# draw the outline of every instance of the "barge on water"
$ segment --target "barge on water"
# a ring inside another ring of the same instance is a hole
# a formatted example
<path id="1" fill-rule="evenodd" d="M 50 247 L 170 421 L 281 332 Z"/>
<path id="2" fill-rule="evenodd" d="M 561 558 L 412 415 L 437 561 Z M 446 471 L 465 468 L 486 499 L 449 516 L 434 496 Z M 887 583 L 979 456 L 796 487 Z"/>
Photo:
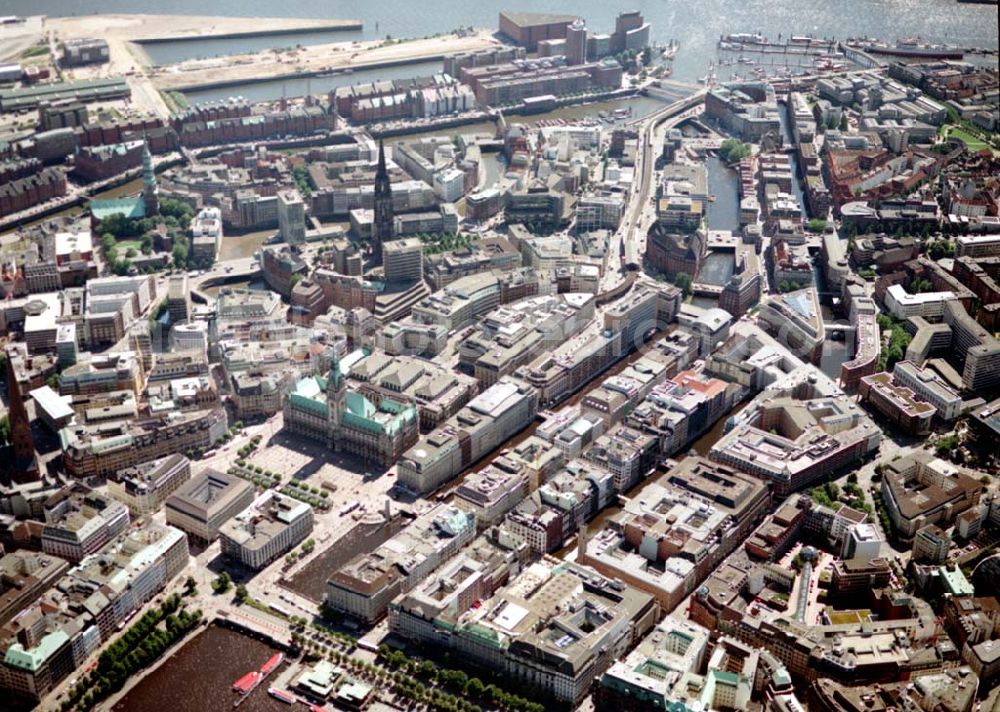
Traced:
<path id="1" fill-rule="evenodd" d="M 275 687 L 269 687 L 268 693 L 275 698 L 290 705 L 294 704 L 298 701 L 297 697 L 286 691 L 284 691 Z"/>

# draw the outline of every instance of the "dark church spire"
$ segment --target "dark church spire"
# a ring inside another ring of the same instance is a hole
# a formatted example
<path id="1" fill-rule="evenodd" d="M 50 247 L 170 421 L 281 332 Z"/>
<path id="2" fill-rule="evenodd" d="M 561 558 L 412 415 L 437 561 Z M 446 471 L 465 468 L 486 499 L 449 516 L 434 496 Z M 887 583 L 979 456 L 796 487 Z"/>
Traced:
<path id="1" fill-rule="evenodd" d="M 391 185 L 385 159 L 384 144 L 380 139 L 378 161 L 374 185 L 374 213 L 372 231 L 372 246 L 373 256 L 376 263 L 382 263 L 382 250 L 384 243 L 394 239 L 394 219 L 392 201 Z"/>

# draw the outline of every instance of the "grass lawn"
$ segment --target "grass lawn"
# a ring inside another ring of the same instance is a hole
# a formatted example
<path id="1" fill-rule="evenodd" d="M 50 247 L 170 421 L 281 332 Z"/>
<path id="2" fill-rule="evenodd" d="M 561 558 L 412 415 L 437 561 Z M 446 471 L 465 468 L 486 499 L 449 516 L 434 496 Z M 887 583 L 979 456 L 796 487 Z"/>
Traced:
<path id="1" fill-rule="evenodd" d="M 46 55 L 50 53 L 50 49 L 48 45 L 37 45 L 27 49 L 20 54 L 22 59 Z"/>
<path id="2" fill-rule="evenodd" d="M 837 611 L 828 606 L 827 613 L 832 625 L 857 624 L 870 621 L 870 611 L 865 610 L 855 611 L 857 610 Z"/>
<path id="3" fill-rule="evenodd" d="M 138 253 L 141 249 L 141 244 L 139 240 L 118 240 L 115 245 L 119 253 L 123 253 L 130 248 L 135 249 Z"/>
<path id="4" fill-rule="evenodd" d="M 977 151 L 990 147 L 985 142 L 961 128 L 957 126 L 946 126 L 943 132 L 947 137 L 957 139 L 965 143 L 970 150 Z"/>

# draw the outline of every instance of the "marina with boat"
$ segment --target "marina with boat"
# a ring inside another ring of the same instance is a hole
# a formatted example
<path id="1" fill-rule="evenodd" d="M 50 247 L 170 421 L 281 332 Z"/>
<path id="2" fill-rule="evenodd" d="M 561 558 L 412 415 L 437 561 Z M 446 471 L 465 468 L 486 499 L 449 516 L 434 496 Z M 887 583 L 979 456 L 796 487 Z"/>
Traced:
<path id="1" fill-rule="evenodd" d="M 238 696 L 237 700 L 233 704 L 234 708 L 238 707 L 273 671 L 279 667 L 284 660 L 284 654 L 279 652 L 270 657 L 259 670 L 249 672 L 240 678 L 233 684 L 232 689 Z M 269 692 L 275 688 L 271 688 Z"/>

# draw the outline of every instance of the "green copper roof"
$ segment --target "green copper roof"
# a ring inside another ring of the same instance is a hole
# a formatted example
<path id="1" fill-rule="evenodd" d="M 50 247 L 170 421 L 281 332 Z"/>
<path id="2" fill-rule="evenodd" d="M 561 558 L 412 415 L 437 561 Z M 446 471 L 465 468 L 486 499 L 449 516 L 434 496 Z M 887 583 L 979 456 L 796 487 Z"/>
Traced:
<path id="1" fill-rule="evenodd" d="M 90 200 L 90 209 L 92 216 L 98 220 L 102 220 L 113 215 L 121 214 L 130 219 L 145 217 L 145 203 L 142 197 L 134 197 L 130 198 L 104 199 Z"/>
<path id="2" fill-rule="evenodd" d="M 5 656 L 5 663 L 10 666 L 33 672 L 37 671 L 57 650 L 69 640 L 68 635 L 61 629 L 45 636 L 38 645 L 26 651 L 20 643 L 15 643 L 9 647 Z"/>

